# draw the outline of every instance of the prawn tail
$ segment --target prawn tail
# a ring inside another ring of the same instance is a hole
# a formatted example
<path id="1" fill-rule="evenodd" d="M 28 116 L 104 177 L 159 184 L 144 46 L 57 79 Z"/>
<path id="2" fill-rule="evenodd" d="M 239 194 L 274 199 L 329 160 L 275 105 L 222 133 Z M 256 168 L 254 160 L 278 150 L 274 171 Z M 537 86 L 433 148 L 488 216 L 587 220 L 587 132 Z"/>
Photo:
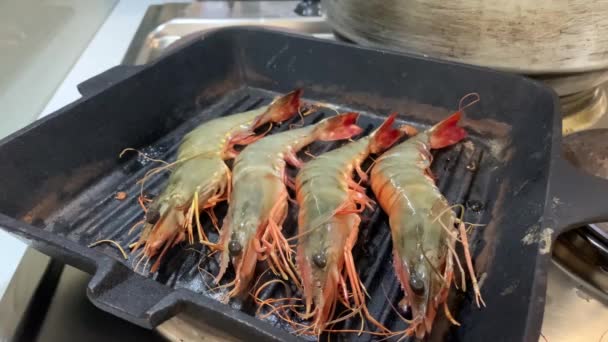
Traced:
<path id="1" fill-rule="evenodd" d="M 331 141 L 351 138 L 351 137 L 361 133 L 364 130 L 356 124 L 359 116 L 359 113 L 349 112 L 327 118 L 318 123 L 313 134 L 317 137 L 318 140 L 325 141 Z"/>
<path id="2" fill-rule="evenodd" d="M 297 89 L 289 93 L 274 100 L 268 107 L 266 111 L 256 117 L 253 121 L 250 128 L 235 134 L 231 138 L 229 143 L 228 154 L 230 157 L 234 157 L 239 153 L 231 147 L 235 145 L 248 145 L 262 138 L 269 132 L 271 127 L 263 133 L 255 134 L 254 130 L 268 123 L 280 123 L 289 119 L 299 112 L 301 104 L 300 98 L 302 91 L 301 89 Z"/>
<path id="3" fill-rule="evenodd" d="M 462 111 L 460 110 L 438 123 L 429 130 L 430 140 L 430 147 L 433 149 L 437 149 L 449 146 L 458 142 L 466 137 L 468 133 L 461 127 L 457 125 L 462 116 Z"/>
<path id="4" fill-rule="evenodd" d="M 266 123 L 272 122 L 279 123 L 287 120 L 299 112 L 301 104 L 301 99 L 302 89 L 297 89 L 274 100 L 265 112 L 254 119 L 252 126 L 254 129 Z"/>
<path id="5" fill-rule="evenodd" d="M 382 124 L 381 126 L 372 133 L 372 137 L 369 144 L 369 149 L 371 153 L 379 153 L 389 148 L 390 147 L 406 134 L 406 130 L 399 129 L 393 128 L 393 126 L 397 113 L 392 113 Z"/>

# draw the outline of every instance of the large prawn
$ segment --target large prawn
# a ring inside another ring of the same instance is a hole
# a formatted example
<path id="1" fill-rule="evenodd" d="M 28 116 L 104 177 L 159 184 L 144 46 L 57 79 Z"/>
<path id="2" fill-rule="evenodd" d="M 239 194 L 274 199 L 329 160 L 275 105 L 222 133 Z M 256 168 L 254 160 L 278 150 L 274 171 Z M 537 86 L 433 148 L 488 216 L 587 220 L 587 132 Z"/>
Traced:
<path id="1" fill-rule="evenodd" d="M 362 181 L 367 181 L 367 175 L 361 168 L 362 162 L 371 154 L 380 153 L 391 146 L 403 135 L 403 131 L 391 127 L 397 114 L 393 114 L 376 130 L 367 136 L 324 154 L 305 164 L 296 177 L 296 187 L 297 201 L 300 207 L 298 221 L 297 267 L 302 280 L 305 305 L 305 317 L 312 317 L 313 321 L 308 331 L 314 334 L 320 334 L 333 316 L 340 295 L 338 290 L 339 284 L 343 291 L 342 302 L 355 311 L 361 312 L 378 327 L 382 326 L 370 316 L 366 309 L 364 289 L 358 276 L 351 250 L 355 244 L 361 219 L 359 215 L 366 207 L 372 207 L 373 201 L 366 196 L 364 188 L 352 178 L 354 170 Z M 347 295 L 347 281 L 353 295 Z M 349 302 L 351 296 L 354 302 L 354 308 Z"/>
<path id="2" fill-rule="evenodd" d="M 233 287 L 228 296 L 232 297 L 242 294 L 247 288 L 253 277 L 257 260 L 268 259 L 270 267 L 285 279 L 297 279 L 293 272 L 292 253 L 291 248 L 280 230 L 287 214 L 288 196 L 286 185 L 289 181 L 286 172 L 286 161 L 299 168 L 301 162 L 295 154 L 301 149 L 316 140 L 327 141 L 346 139 L 361 132 L 361 128 L 356 125 L 357 113 L 346 113 L 325 119 L 316 124 L 272 135 L 246 147 L 239 155 L 235 161 L 233 169 L 233 191 L 229 199 L 230 207 L 222 225 L 219 243 L 222 250 L 219 273 L 216 278 L 217 283 L 222 278 L 231 259 L 236 272 Z"/>
<path id="3" fill-rule="evenodd" d="M 156 272 L 164 255 L 168 249 L 187 238 L 190 243 L 194 242 L 193 220 L 196 224 L 199 239 L 202 243 L 210 244 L 200 225 L 199 218 L 200 211 L 211 208 L 228 197 L 231 190 L 231 173 L 224 160 L 236 157 L 235 145 L 245 145 L 260 139 L 264 134 L 256 135 L 253 130 L 267 123 L 278 123 L 286 120 L 299 112 L 301 90 L 296 90 L 275 100 L 269 105 L 245 112 L 211 120 L 200 125 L 184 137 L 178 150 L 177 161 L 149 172 L 146 177 L 165 169 L 170 168 L 172 172 L 165 188 L 147 209 L 144 221 L 144 228 L 139 240 L 134 244 L 132 252 L 143 246 L 141 262 L 159 255 L 149 271 Z"/>
<path id="4" fill-rule="evenodd" d="M 453 277 L 453 263 L 457 262 L 464 278 L 464 272 L 455 251 L 455 243 L 459 237 L 463 244 L 467 267 L 472 280 L 477 305 L 484 304 L 476 278 L 468 246 L 464 223 L 456 217 L 449 204 L 437 187 L 429 169 L 432 161 L 431 149 L 439 149 L 456 143 L 466 136 L 465 130 L 457 125 L 463 110 L 459 111 L 427 130 L 390 149 L 377 159 L 371 173 L 371 187 L 380 205 L 388 215 L 392 236 L 394 265 L 395 271 L 405 293 L 401 308 L 411 307 L 413 317 L 411 324 L 405 332 L 406 335 L 415 335 L 420 339 L 430 332 L 439 306 L 442 303 L 447 316 L 454 323 L 446 304 L 448 293 Z M 457 224 L 458 230 L 453 229 Z"/>

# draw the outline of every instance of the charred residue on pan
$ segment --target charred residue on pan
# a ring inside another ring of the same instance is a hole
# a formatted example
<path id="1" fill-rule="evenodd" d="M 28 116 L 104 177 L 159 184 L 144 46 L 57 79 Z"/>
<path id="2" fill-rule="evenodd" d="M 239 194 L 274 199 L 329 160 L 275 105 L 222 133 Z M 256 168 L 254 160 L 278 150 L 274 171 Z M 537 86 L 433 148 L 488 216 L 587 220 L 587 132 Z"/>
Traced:
<path id="1" fill-rule="evenodd" d="M 214 103 L 221 99 L 222 96 L 240 87 L 242 75 L 239 73 L 237 68 L 231 68 L 229 73 L 225 75 L 226 76 L 209 86 L 206 86 L 200 90 L 194 101 L 195 107 L 199 109 L 207 107 L 209 104 Z"/>
<path id="2" fill-rule="evenodd" d="M 36 205 L 31 208 L 28 212 L 22 215 L 21 220 L 29 224 L 33 224 L 39 226 L 44 226 L 43 222 L 48 220 L 52 221 L 53 217 L 48 217 L 67 203 L 83 189 L 97 178 L 105 170 L 113 163 L 110 160 L 94 162 L 66 172 L 64 175 L 57 176 L 47 180 L 41 187 Z"/>

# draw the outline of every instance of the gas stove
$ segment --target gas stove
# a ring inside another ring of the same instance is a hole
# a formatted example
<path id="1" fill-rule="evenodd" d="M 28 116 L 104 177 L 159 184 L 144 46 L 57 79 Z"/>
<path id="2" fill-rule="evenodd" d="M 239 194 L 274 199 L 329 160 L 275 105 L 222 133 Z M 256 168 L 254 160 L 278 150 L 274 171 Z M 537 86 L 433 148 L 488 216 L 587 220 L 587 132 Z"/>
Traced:
<path id="1" fill-rule="evenodd" d="M 16 341 L 96 340 L 145 339 L 151 341 L 160 340 L 185 341 L 211 339 L 231 340 L 226 332 L 217 331 L 186 315 L 179 315 L 160 325 L 156 331 L 149 331 L 130 324 L 97 309 L 86 299 L 86 286 L 90 276 L 30 249 L 24 257 L 0 305 L 0 317 L 12 317 L 0 321 L 0 341 L 4 336 Z M 576 340 L 597 341 L 607 328 L 608 315 L 608 231 L 604 223 L 575 229 L 559 237 L 554 249 L 553 264 L 550 269 L 545 314 L 542 333 L 551 342 Z M 207 2 L 167 4 L 149 7 L 123 59 L 123 64 L 144 64 L 167 52 L 176 41 L 199 31 L 234 25 L 267 25 L 308 34 L 321 38 L 337 39 L 318 11 L 318 5 L 313 1 L 211 1 Z M 608 104 L 604 74 L 541 78 L 560 93 L 564 120 L 565 150 L 570 161 L 599 176 L 608 177 L 608 159 L 605 142 L 608 134 L 590 130 L 598 128 L 608 128 Z M 580 159 L 589 155 L 594 155 L 593 161 Z"/>

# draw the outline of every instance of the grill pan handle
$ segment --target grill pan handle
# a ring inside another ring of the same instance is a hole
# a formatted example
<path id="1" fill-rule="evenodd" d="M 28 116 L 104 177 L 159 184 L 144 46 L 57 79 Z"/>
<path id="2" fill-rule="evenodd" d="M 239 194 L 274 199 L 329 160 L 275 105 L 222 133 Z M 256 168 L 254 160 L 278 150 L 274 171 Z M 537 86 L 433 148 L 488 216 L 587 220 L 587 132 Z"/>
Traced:
<path id="1" fill-rule="evenodd" d="M 551 196 L 548 204 L 551 208 L 558 232 L 562 232 L 585 224 L 608 221 L 608 180 L 598 177 L 592 175 L 575 167 L 568 161 L 559 156 L 554 162 L 550 178 Z"/>
<path id="2" fill-rule="evenodd" d="M 135 273 L 124 265 L 108 257 L 102 257 L 97 264 L 97 269 L 87 288 L 87 296 L 92 303 L 101 309 L 119 317 L 148 329 L 154 328 L 168 319 L 178 314 L 200 320 L 241 340 L 262 341 L 299 341 L 297 337 L 283 330 L 272 326 L 242 312 L 235 310 L 216 300 L 185 290 L 172 290 L 151 278 L 147 278 Z"/>
<path id="3" fill-rule="evenodd" d="M 107 70 L 77 85 L 77 89 L 84 97 L 88 97 L 99 92 L 103 91 L 111 86 L 124 80 L 132 76 L 140 70 L 141 70 L 143 66 L 137 65 L 118 65 Z"/>
<path id="4" fill-rule="evenodd" d="M 89 283 L 87 289 L 87 295 L 91 302 L 101 309 L 146 328 L 150 329 L 161 323 L 168 318 L 168 313 L 153 309 L 161 300 L 169 295 L 172 290 L 151 279 L 147 278 L 135 273 L 119 262 L 106 257 L 100 260 L 94 276 Z"/>

